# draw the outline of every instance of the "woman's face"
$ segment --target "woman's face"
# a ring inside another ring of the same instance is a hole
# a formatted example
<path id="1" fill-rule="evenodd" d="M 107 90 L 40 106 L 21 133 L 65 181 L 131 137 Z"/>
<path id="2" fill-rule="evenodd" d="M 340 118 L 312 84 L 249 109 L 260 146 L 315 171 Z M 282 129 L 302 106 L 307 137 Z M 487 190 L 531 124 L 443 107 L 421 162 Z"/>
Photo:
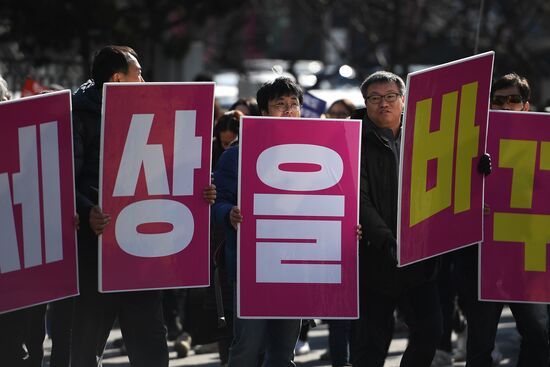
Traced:
<path id="1" fill-rule="evenodd" d="M 326 114 L 327 118 L 341 119 L 345 119 L 350 117 L 350 113 L 344 104 L 340 103 L 335 103 Z"/>
<path id="2" fill-rule="evenodd" d="M 224 150 L 228 149 L 231 145 L 236 139 L 237 138 L 237 134 L 229 130 L 224 131 L 220 132 L 220 143 Z"/>

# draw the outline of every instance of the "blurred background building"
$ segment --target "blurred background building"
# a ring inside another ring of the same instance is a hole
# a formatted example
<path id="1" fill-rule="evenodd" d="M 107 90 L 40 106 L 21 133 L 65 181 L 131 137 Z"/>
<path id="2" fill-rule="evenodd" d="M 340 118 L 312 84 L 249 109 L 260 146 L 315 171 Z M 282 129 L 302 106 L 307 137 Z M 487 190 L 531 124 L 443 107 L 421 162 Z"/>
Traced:
<path id="1" fill-rule="evenodd" d="M 349 98 L 358 104 L 363 103 L 358 88 L 363 78 L 374 70 L 383 69 L 393 71 L 405 77 L 408 72 L 490 50 L 496 51 L 494 74 L 499 76 L 512 70 L 527 77 L 533 86 L 533 105 L 540 108 L 550 104 L 550 2 L 546 0 L 519 1 L 515 0 L 249 0 L 98 0 L 91 1 L 28 0 L 2 0 L 0 4 L 0 72 L 7 80 L 15 95 L 21 91 L 27 77 L 44 86 L 58 85 L 74 89 L 89 77 L 90 63 L 95 50 L 106 44 L 127 44 L 138 52 L 146 81 L 191 81 L 200 73 L 208 72 L 217 83 L 216 93 L 222 105 L 229 106 L 239 97 L 254 96 L 258 86 L 278 74 L 293 75 L 306 90 L 330 103 L 337 98 Z"/>

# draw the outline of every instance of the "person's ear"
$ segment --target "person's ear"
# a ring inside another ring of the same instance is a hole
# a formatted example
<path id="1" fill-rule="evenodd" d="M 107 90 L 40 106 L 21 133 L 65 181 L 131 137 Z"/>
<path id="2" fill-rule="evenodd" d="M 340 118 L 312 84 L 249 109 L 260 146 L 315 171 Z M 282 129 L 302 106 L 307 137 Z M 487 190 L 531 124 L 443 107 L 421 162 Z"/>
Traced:
<path id="1" fill-rule="evenodd" d="M 522 111 L 529 111 L 530 104 L 528 103 L 530 102 L 525 102 L 523 106 Z"/>
<path id="2" fill-rule="evenodd" d="M 122 73 L 118 72 L 117 72 L 113 74 L 109 80 L 111 82 L 121 82 L 122 78 Z"/>

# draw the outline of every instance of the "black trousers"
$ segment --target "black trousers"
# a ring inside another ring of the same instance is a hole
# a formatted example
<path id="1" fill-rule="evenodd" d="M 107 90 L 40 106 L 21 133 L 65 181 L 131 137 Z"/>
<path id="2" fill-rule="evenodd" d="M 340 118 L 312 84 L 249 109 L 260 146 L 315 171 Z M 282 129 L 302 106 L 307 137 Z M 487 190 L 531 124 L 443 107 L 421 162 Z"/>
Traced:
<path id="1" fill-rule="evenodd" d="M 464 307 L 468 328 L 467 353 L 466 367 L 489 367 L 493 364 L 491 353 L 494 347 L 498 326 L 504 303 L 484 301 L 478 301 L 478 249 L 476 245 L 457 251 L 456 261 L 457 269 L 461 275 L 458 282 L 460 294 L 464 301 Z M 508 303 L 515 320 L 518 332 L 521 336 L 520 349 L 517 367 L 548 367 L 550 354 L 548 326 L 548 313 L 546 304 Z"/>
<path id="2" fill-rule="evenodd" d="M 162 311 L 162 291 L 147 291 L 112 293 L 98 293 L 97 288 L 97 262 L 89 261 L 79 261 L 80 285 L 80 296 L 75 298 L 73 327 L 71 349 L 71 366 L 76 367 L 91 367 L 100 366 L 103 352 L 114 321 L 118 317 L 119 323 L 131 366 L 136 367 L 156 366 L 163 367 L 168 367 L 168 354 L 165 328 Z"/>
<path id="3" fill-rule="evenodd" d="M 42 365 L 43 353 L 43 343 L 45 335 L 45 319 L 46 305 L 44 304 L 0 315 L 0 365 L 4 365 L 12 367 L 39 367 Z"/>
<path id="4" fill-rule="evenodd" d="M 70 348 L 72 327 L 74 303 L 74 297 L 69 298 L 56 301 L 49 304 L 49 310 L 48 314 L 50 327 L 50 335 L 52 342 L 50 361 L 50 367 L 70 367 Z"/>
<path id="5" fill-rule="evenodd" d="M 401 367 L 426 367 L 430 366 L 442 333 L 441 313 L 436 281 L 431 281 L 407 289 L 397 298 L 370 289 L 362 288 L 360 294 L 360 318 L 352 323 L 352 362 L 354 367 L 383 367 L 393 335 L 394 327 L 394 310 L 399 307 L 409 328 L 409 342 L 401 361 Z"/>

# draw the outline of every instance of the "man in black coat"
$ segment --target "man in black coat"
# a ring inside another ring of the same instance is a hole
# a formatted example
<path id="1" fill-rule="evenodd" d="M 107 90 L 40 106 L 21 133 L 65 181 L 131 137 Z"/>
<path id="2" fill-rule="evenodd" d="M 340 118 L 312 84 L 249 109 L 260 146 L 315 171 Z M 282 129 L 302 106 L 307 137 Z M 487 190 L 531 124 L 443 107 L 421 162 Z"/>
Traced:
<path id="1" fill-rule="evenodd" d="M 110 221 L 110 216 L 103 213 L 98 204 L 102 91 L 104 82 L 143 82 L 140 65 L 136 54 L 131 48 L 122 46 L 106 46 L 98 52 L 94 58 L 92 69 L 92 80 L 85 83 L 73 95 L 73 124 L 76 190 L 76 203 L 81 222 L 78 232 L 78 250 L 80 295 L 75 300 L 74 318 L 71 348 L 71 363 L 76 366 L 95 366 L 100 365 L 104 348 L 115 318 L 118 317 L 131 364 L 135 366 L 168 366 L 168 355 L 166 337 L 161 305 L 162 297 L 160 291 L 148 291 L 117 293 L 98 293 L 98 237 Z"/>
<path id="2" fill-rule="evenodd" d="M 114 322 L 118 318 L 131 366 L 157 367 L 168 366 L 168 354 L 165 329 L 162 311 L 162 291 L 143 291 L 112 293 L 98 293 L 98 238 L 110 221 L 110 215 L 103 213 L 98 204 L 102 91 L 104 82 L 144 82 L 135 51 L 125 46 L 106 46 L 95 55 L 92 67 L 92 80 L 85 83 L 73 95 L 73 122 L 76 196 L 77 211 L 80 217 L 80 228 L 78 232 L 78 244 L 80 295 L 75 300 L 74 319 L 71 348 L 71 362 L 73 366 L 84 367 L 101 365 L 101 360 L 107 339 Z M 215 199 L 215 188 L 211 185 L 202 192 L 206 201 L 212 203 Z"/>
<path id="3" fill-rule="evenodd" d="M 400 268 L 396 267 L 396 233 L 397 221 L 399 156 L 401 133 L 401 115 L 403 110 L 405 86 L 403 80 L 397 75 L 383 71 L 372 74 L 363 82 L 361 89 L 366 105 L 366 113 L 363 117 L 363 136 L 361 170 L 360 207 L 360 222 L 366 235 L 360 243 L 360 319 L 354 322 L 352 348 L 353 366 L 383 367 L 393 333 L 395 307 L 399 307 L 409 328 L 409 344 L 402 358 L 401 366 L 428 367 L 431 363 L 442 331 L 441 314 L 435 280 L 436 270 L 436 260 L 431 259 Z"/>

